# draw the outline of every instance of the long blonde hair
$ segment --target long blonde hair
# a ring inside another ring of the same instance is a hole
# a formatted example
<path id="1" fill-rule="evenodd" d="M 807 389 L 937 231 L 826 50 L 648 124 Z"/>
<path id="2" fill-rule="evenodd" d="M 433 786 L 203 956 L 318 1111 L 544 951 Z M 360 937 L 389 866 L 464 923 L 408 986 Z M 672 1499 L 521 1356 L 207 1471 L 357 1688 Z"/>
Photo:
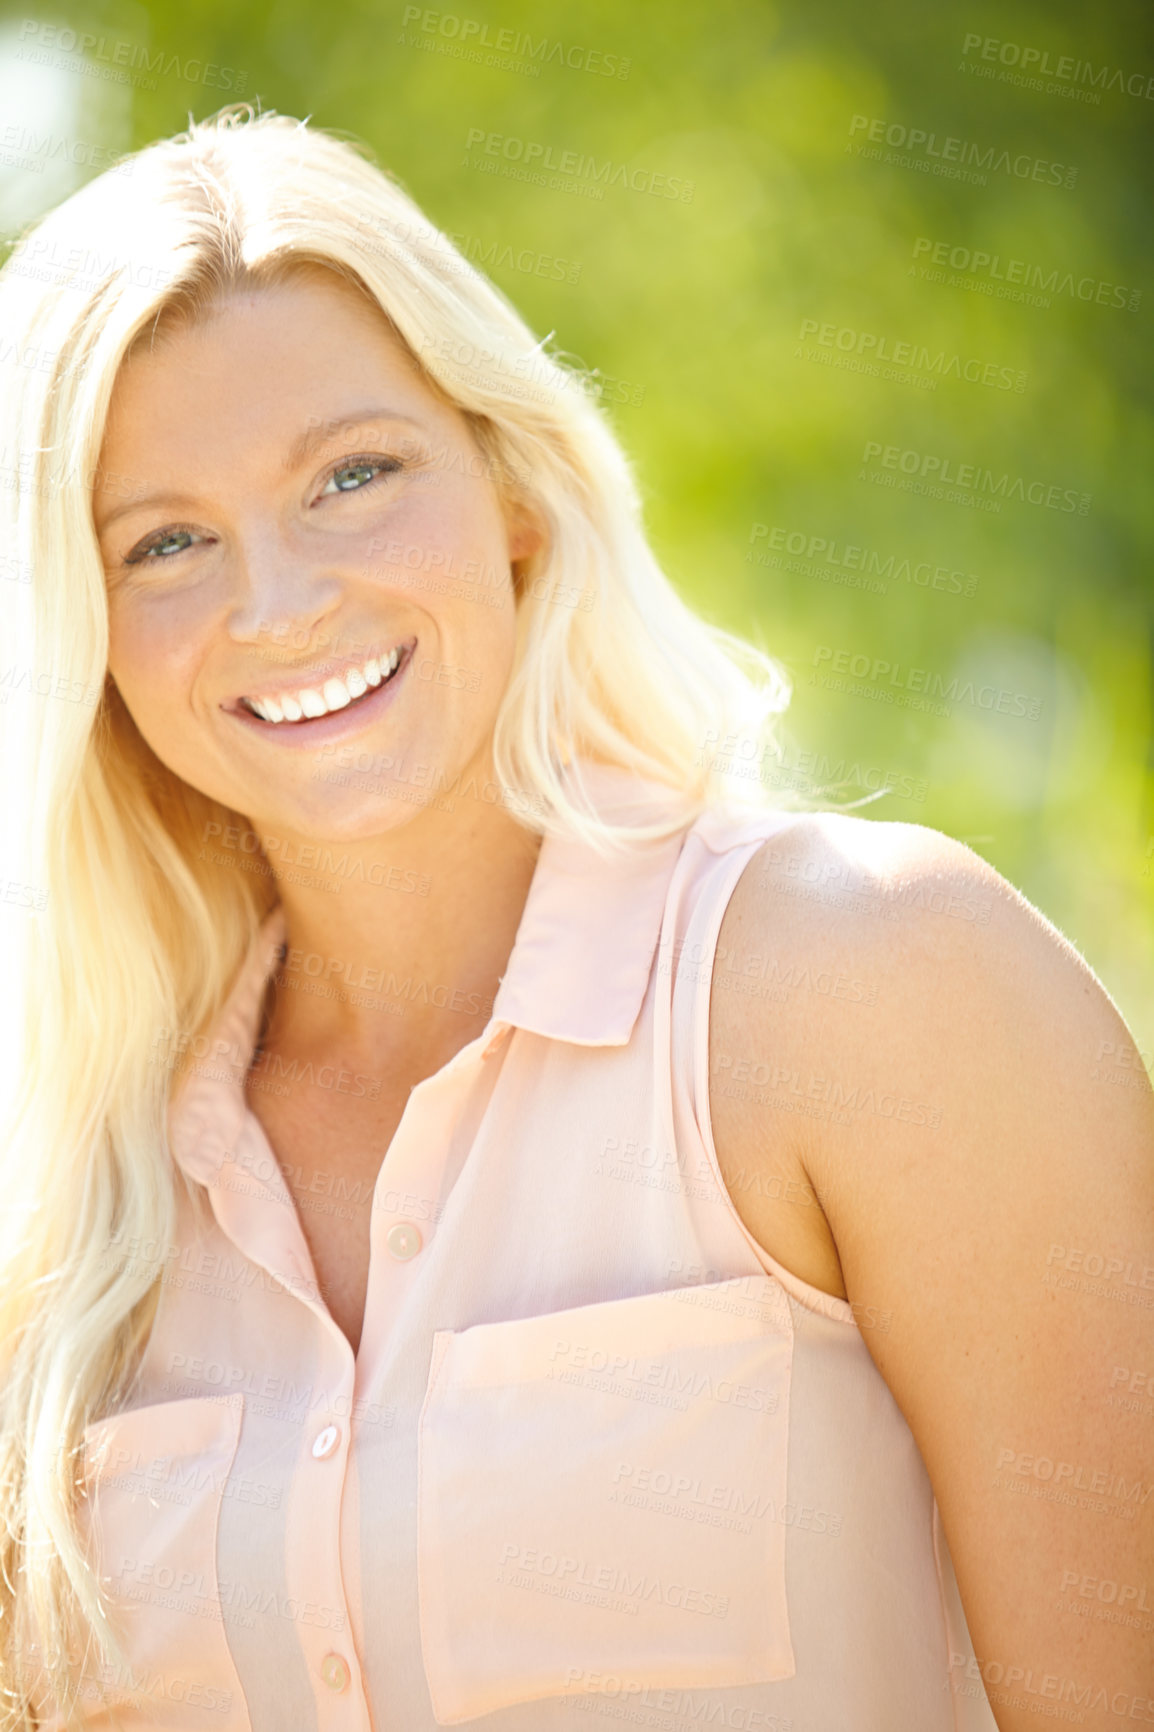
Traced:
<path id="1" fill-rule="evenodd" d="M 790 685 L 773 659 L 701 620 L 680 601 L 648 546 L 631 471 L 584 375 L 548 353 L 500 292 L 433 226 L 395 181 L 348 143 L 286 117 L 238 106 L 133 156 L 126 171 L 102 174 L 25 233 L 0 275 L 0 364 L 6 364 L 4 448 L 21 455 L 0 504 L 9 514 L 5 553 L 29 582 L 8 584 L 9 721 L 6 806 L 25 847 L 20 871 L 35 895 L 19 968 L 21 1021 L 0 1166 L 0 1652 L 4 1726 L 28 1727 L 35 1674 L 64 1702 L 83 1646 L 121 1663 L 75 1528 L 78 1456 L 85 1426 L 124 1401 L 153 1317 L 182 1178 L 167 1157 L 166 1107 L 173 1076 L 154 1061 L 158 1028 L 199 1035 L 217 1012 L 276 893 L 272 873 L 227 871 L 197 856 L 208 826 L 248 823 L 181 781 L 146 746 L 107 675 L 108 628 L 104 577 L 91 516 L 91 489 L 115 376 L 131 346 L 161 315 L 200 315 L 233 286 L 271 282 L 305 264 L 337 270 L 375 299 L 433 387 L 462 411 L 504 489 L 531 497 L 547 525 L 547 546 L 517 573 L 518 652 L 492 745 L 501 796 L 528 827 L 615 847 L 623 836 L 599 819 L 565 766 L 587 755 L 667 784 L 679 803 L 672 817 L 640 834 L 667 833 L 724 796 L 769 804 L 765 781 L 731 782 L 718 760 L 728 738 L 756 741 L 763 760 Z M 159 1247 L 156 1257 L 112 1258 L 113 1243 Z"/>

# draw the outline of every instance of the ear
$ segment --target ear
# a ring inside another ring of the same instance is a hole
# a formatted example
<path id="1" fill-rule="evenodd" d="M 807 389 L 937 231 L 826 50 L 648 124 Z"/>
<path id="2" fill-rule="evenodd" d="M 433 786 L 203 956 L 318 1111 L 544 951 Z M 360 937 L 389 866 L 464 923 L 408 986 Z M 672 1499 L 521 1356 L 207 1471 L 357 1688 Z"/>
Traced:
<path id="1" fill-rule="evenodd" d="M 515 499 L 507 502 L 505 512 L 508 529 L 510 563 L 518 562 L 538 552 L 546 541 L 545 525 L 537 508 L 525 500 Z"/>

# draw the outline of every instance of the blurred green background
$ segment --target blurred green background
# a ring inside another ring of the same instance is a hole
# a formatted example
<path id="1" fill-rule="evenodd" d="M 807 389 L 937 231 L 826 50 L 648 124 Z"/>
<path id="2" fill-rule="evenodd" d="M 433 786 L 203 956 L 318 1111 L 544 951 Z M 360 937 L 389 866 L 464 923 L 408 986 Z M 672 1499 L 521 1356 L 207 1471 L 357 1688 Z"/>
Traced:
<path id="1" fill-rule="evenodd" d="M 1126 1016 L 1146 1060 L 1154 1049 L 1154 811 L 1151 757 L 1151 357 L 1154 14 L 1143 5 L 828 3 L 674 0 L 626 7 L 589 0 L 463 0 L 455 13 L 373 0 L 268 0 L 55 2 L 7 9 L 0 25 L 0 216 L 7 235 L 123 152 L 243 98 L 361 138 L 555 346 L 602 375 L 605 401 L 638 470 L 652 537 L 666 568 L 694 606 L 780 657 L 796 683 L 776 785 L 839 786 L 841 799 L 889 784 L 865 814 L 933 826 L 968 841 L 1078 945 Z"/>

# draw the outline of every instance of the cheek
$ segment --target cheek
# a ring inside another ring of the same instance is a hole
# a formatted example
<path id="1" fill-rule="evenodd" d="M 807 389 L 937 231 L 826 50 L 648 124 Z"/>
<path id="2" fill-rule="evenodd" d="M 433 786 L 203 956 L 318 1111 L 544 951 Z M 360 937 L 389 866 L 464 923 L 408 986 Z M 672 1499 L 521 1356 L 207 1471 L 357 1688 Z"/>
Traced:
<path id="1" fill-rule="evenodd" d="M 188 605 L 145 603 L 138 598 L 111 595 L 109 599 L 109 669 L 128 706 L 147 707 L 159 699 L 169 708 L 190 677 L 197 658 L 196 614 Z"/>
<path id="2" fill-rule="evenodd" d="M 508 544 L 504 522 L 495 499 L 481 484 L 432 471 L 419 475 L 392 510 L 382 515 L 378 530 L 369 545 L 375 547 L 375 562 L 382 572 L 391 565 L 404 574 L 406 582 L 418 588 L 426 588 L 434 599 L 448 577 L 454 588 L 468 579 L 474 587 L 496 590 L 508 579 Z"/>
<path id="3" fill-rule="evenodd" d="M 363 541 L 360 551 L 361 571 L 382 593 L 410 603 L 434 623 L 442 654 L 473 670 L 486 670 L 485 687 L 490 690 L 495 668 L 500 670 L 502 687 L 512 661 L 516 642 L 516 599 L 510 567 L 506 526 L 495 502 L 484 493 L 453 489 L 438 480 L 413 487 Z"/>

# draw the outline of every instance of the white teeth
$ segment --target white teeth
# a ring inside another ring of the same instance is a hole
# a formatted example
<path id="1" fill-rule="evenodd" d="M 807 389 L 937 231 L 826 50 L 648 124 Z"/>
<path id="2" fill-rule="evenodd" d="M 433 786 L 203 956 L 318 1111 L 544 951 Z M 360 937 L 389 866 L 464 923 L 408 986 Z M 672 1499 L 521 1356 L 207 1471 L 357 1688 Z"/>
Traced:
<path id="1" fill-rule="evenodd" d="M 348 705 L 351 700 L 351 695 L 345 684 L 340 679 L 333 677 L 326 681 L 322 689 L 323 699 L 329 711 L 338 710 Z"/>
<path id="2" fill-rule="evenodd" d="M 396 670 L 402 654 L 399 645 L 388 656 L 371 658 L 359 668 L 349 670 L 344 676 L 327 678 L 321 689 L 304 688 L 292 696 L 246 698 L 245 702 L 250 710 L 265 721 L 276 724 L 317 718 L 340 710 L 361 697 L 371 688 L 376 688 Z"/>

